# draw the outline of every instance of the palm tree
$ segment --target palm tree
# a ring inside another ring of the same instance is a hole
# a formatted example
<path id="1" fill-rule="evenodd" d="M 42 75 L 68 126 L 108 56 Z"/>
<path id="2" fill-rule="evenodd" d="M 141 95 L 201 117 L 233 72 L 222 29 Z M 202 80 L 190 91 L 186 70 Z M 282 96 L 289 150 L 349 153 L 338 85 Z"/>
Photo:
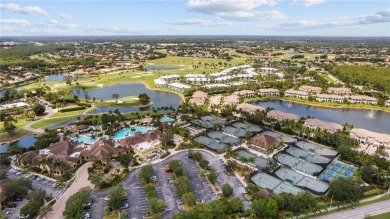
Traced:
<path id="1" fill-rule="evenodd" d="M 119 97 L 119 94 L 114 93 L 113 95 L 112 93 L 112 98 L 115 99 L 116 105 L 117 103 L 117 101 Z"/>
<path id="2" fill-rule="evenodd" d="M 50 218 L 51 214 L 52 216 L 52 212 L 53 210 L 52 205 L 48 205 L 50 204 L 42 206 L 41 207 L 39 211 L 40 217 L 41 218 Z"/>

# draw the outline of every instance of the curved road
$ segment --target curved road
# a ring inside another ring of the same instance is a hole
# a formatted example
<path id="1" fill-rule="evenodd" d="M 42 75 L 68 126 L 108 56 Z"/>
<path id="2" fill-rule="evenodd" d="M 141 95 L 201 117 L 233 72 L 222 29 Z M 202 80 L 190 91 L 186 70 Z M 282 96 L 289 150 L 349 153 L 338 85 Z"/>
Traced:
<path id="1" fill-rule="evenodd" d="M 345 210 L 338 212 L 318 217 L 315 218 L 317 219 L 347 219 L 351 218 L 356 219 L 362 219 L 369 215 L 372 216 L 388 212 L 390 212 L 390 200 L 386 200 L 386 201 L 379 202 L 370 204 L 352 209 Z"/>
<path id="2" fill-rule="evenodd" d="M 55 218 L 57 219 L 64 218 L 63 216 L 63 212 L 65 209 L 66 201 L 74 194 L 84 187 L 89 187 L 93 189 L 94 185 L 88 180 L 88 168 L 92 166 L 92 162 L 88 162 L 81 166 L 77 171 L 75 175 L 76 179 L 75 180 L 72 184 L 66 191 L 57 201 L 54 205 L 53 208 L 53 214 L 51 218 Z"/>

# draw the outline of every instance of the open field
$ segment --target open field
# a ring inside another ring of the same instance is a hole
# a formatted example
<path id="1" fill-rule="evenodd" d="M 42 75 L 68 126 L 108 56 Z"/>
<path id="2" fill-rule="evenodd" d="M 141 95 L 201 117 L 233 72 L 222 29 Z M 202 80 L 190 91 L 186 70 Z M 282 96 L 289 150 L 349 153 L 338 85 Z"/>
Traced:
<path id="1" fill-rule="evenodd" d="M 24 118 L 20 119 L 17 119 L 17 123 L 15 123 L 16 128 L 19 128 L 29 123 L 30 122 L 32 121 L 28 121 Z M 4 122 L 0 122 L 0 134 L 4 133 L 6 132 L 4 126 Z M 35 120 L 38 120 L 38 118 L 35 118 Z"/>
<path id="2" fill-rule="evenodd" d="M 45 57 L 40 54 L 38 54 L 30 56 L 31 59 L 37 59 L 42 60 L 49 63 L 53 63 L 57 62 L 53 59 L 50 59 Z"/>
<path id="3" fill-rule="evenodd" d="M 79 115 L 74 115 L 72 116 L 59 117 L 55 118 L 44 119 L 30 126 L 33 128 L 43 128 L 47 126 L 55 124 L 61 122 L 69 120 L 77 117 Z"/>

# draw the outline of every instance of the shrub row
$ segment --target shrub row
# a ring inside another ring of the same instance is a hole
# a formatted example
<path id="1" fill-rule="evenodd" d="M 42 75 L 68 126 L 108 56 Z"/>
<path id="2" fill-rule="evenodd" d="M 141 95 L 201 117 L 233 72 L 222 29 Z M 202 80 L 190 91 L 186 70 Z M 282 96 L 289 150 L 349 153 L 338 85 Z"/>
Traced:
<path id="1" fill-rule="evenodd" d="M 77 106 L 79 107 L 65 108 L 58 111 L 61 112 L 67 112 L 81 110 L 86 109 L 86 107 L 84 106 Z"/>

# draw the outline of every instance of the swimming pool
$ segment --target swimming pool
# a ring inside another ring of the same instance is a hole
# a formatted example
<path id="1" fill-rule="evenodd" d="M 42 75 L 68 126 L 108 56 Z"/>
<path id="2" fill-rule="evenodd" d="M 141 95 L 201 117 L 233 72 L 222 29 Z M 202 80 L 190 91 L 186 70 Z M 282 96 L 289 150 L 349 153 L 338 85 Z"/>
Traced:
<path id="1" fill-rule="evenodd" d="M 74 138 L 73 139 L 73 140 L 78 142 L 82 142 L 86 144 L 91 144 L 95 143 L 98 139 L 99 138 L 95 138 L 95 139 L 91 137 L 82 135 L 79 136 Z"/>
<path id="2" fill-rule="evenodd" d="M 162 117 L 161 120 L 163 122 L 172 122 L 175 120 L 173 118 L 167 117 Z"/>
<path id="3" fill-rule="evenodd" d="M 137 132 L 141 132 L 143 134 L 148 131 L 152 129 L 151 128 L 138 126 L 130 126 L 132 127 L 122 129 L 116 132 L 113 137 L 113 140 L 119 140 L 129 136 L 134 136 L 134 133 Z"/>

